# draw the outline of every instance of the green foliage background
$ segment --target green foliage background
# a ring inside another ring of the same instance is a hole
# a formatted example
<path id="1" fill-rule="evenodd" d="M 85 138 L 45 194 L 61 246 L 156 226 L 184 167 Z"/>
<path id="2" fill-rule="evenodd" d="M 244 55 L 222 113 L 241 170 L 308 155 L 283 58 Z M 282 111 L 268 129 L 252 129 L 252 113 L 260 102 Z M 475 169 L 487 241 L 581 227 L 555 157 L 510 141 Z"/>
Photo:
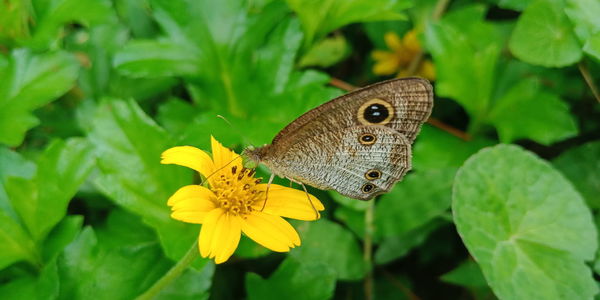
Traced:
<path id="1" fill-rule="evenodd" d="M 280 129 L 304 112 L 344 92 L 328 83 L 335 77 L 359 86 L 386 79 L 372 74 L 371 50 L 387 48 L 382 39 L 387 31 L 401 35 L 416 28 L 426 57 L 433 59 L 436 72 L 434 118 L 467 134 L 466 140 L 426 123 L 414 146 L 414 170 L 390 192 L 371 204 L 341 197 L 333 192 L 310 190 L 327 205 L 322 221 L 293 223 L 302 236 L 303 245 L 287 254 L 272 253 L 244 238 L 231 261 L 219 266 L 201 258 L 157 296 L 162 299 L 278 299 L 363 299 L 366 293 L 381 299 L 592 299 L 598 292 L 597 228 L 600 221 L 600 103 L 592 91 L 600 82 L 600 3 L 596 0 L 467 1 L 353 0 L 213 0 L 9 0 L 0 2 L 0 296 L 4 299 L 132 299 L 146 290 L 180 259 L 198 235 L 199 227 L 170 219 L 166 200 L 177 188 L 193 182 L 195 175 L 181 167 L 159 165 L 160 152 L 175 145 L 193 145 L 208 151 L 210 134 L 234 149 L 268 143 Z"/>

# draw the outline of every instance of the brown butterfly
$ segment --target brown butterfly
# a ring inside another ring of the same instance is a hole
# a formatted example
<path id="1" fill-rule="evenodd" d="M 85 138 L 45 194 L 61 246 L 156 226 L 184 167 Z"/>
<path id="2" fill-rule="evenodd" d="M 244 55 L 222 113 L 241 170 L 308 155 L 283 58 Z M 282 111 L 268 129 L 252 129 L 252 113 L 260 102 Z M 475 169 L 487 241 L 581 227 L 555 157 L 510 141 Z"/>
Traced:
<path id="1" fill-rule="evenodd" d="M 246 149 L 245 154 L 252 161 L 266 165 L 275 175 L 326 190 L 333 189 L 346 196 L 362 200 L 367 200 L 386 192 L 411 169 L 411 146 L 423 123 L 429 118 L 433 105 L 433 96 L 432 87 L 427 80 L 419 78 L 403 78 L 385 81 L 362 88 L 336 98 L 309 111 L 295 120 L 277 134 L 272 143 L 262 147 Z"/>

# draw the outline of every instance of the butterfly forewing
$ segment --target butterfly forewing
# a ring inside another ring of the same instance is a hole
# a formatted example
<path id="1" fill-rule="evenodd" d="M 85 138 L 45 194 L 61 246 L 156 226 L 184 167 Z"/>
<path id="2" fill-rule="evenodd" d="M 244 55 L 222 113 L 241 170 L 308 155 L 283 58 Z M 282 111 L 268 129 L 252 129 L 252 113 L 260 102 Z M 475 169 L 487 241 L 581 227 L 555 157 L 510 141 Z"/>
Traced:
<path id="1" fill-rule="evenodd" d="M 433 104 L 433 94 L 431 85 L 427 80 L 419 78 L 404 78 L 390 80 L 374 84 L 354 91 L 336 98 L 307 112 L 295 120 L 278 133 L 271 143 L 274 145 L 284 143 L 281 145 L 301 139 L 308 134 L 338 128 L 345 128 L 361 124 L 369 126 L 368 120 L 359 114 L 360 107 L 375 99 L 386 101 L 391 105 L 393 111 L 389 114 L 393 116 L 385 125 L 403 134 L 412 142 L 420 129 L 421 124 L 426 121 L 430 114 Z M 375 123 L 374 125 L 382 125 Z"/>

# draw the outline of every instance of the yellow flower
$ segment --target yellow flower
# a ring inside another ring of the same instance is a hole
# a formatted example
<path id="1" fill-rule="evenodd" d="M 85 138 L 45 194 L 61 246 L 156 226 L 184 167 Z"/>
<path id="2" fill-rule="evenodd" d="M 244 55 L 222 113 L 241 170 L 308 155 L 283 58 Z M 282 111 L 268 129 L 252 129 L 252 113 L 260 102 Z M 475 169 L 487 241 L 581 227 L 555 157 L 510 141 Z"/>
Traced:
<path id="1" fill-rule="evenodd" d="M 205 152 L 192 146 L 173 147 L 163 152 L 161 164 L 175 164 L 192 168 L 207 178 L 209 188 L 199 185 L 190 185 L 182 187 L 170 197 L 167 203 L 172 209 L 171 217 L 184 222 L 202 224 L 199 240 L 200 254 L 204 257 L 214 258 L 217 264 L 225 262 L 237 248 L 242 232 L 262 246 L 277 252 L 285 252 L 301 243 L 297 232 L 283 217 L 304 220 L 316 220 L 319 214 L 314 210 L 320 211 L 324 209 L 322 203 L 310 194 L 310 202 L 305 192 L 274 184 L 269 187 L 267 200 L 265 205 L 267 184 L 260 184 L 261 179 L 254 178 L 254 170 L 244 168 L 239 155 L 224 147 L 211 136 L 212 158 Z"/>
<path id="2" fill-rule="evenodd" d="M 377 75 L 391 75 L 395 73 L 397 77 L 403 77 L 415 75 L 423 77 L 431 80 L 435 80 L 435 69 L 433 63 L 429 60 L 425 59 L 421 59 L 413 74 L 409 74 L 409 68 L 414 59 L 420 55 L 421 51 L 421 47 L 417 38 L 417 34 L 415 30 L 411 30 L 401 39 L 395 32 L 387 32 L 384 36 L 385 43 L 391 51 L 375 50 L 372 52 L 372 56 L 376 63 L 373 67 L 373 72 Z"/>

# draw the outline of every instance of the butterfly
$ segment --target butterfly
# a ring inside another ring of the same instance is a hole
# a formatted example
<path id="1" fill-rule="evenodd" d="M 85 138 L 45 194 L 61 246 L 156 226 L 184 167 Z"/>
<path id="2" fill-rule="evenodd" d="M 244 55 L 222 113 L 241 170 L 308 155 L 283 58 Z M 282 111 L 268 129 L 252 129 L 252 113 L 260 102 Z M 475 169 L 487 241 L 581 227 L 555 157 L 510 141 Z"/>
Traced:
<path id="1" fill-rule="evenodd" d="M 433 105 L 433 90 L 431 84 L 425 79 L 412 77 L 388 80 L 362 88 L 336 98 L 313 109 L 293 121 L 277 134 L 270 144 L 256 148 L 247 148 L 244 153 L 252 161 L 263 164 L 271 170 L 272 174 L 324 190 L 335 190 L 341 194 L 355 199 L 366 200 L 387 192 L 411 169 L 412 145 L 422 125 L 430 116 Z"/>

